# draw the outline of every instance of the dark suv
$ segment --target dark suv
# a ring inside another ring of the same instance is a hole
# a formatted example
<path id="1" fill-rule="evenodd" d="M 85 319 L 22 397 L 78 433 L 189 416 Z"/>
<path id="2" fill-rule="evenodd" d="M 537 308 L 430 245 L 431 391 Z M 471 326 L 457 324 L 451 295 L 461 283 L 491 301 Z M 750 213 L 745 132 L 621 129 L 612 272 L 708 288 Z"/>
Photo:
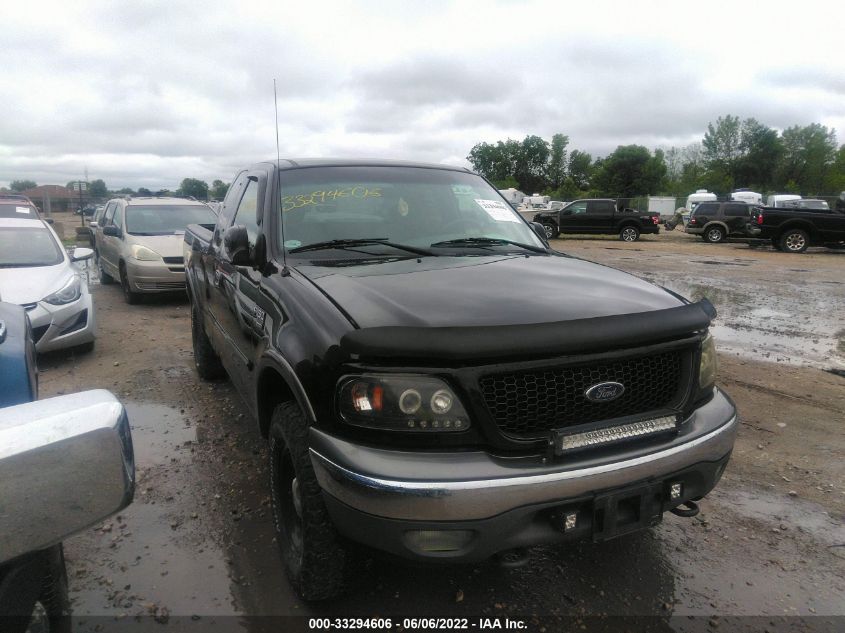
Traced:
<path id="1" fill-rule="evenodd" d="M 723 242 L 729 237 L 753 237 L 748 233 L 747 226 L 757 207 L 743 202 L 729 201 L 727 202 L 702 202 L 692 211 L 686 229 L 687 233 L 699 235 L 706 241 L 713 243 Z"/>

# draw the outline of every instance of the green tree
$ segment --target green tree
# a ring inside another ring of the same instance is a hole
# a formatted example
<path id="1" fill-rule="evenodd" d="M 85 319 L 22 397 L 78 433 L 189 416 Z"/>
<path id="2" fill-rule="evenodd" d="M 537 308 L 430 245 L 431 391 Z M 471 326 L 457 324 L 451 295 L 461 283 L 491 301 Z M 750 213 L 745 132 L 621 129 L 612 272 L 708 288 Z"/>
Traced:
<path id="1" fill-rule="evenodd" d="M 798 184 L 801 192 L 814 195 L 822 192 L 828 173 L 834 165 L 837 151 L 835 131 L 817 123 L 813 123 L 803 127 L 797 125 L 784 130 L 782 136 L 784 151 L 781 174 L 782 181 L 793 181 Z"/>
<path id="2" fill-rule="evenodd" d="M 128 187 L 125 187 L 120 189 L 115 193 L 127 195 L 135 194 L 134 190 Z"/>
<path id="3" fill-rule="evenodd" d="M 567 172 L 567 148 L 569 141 L 568 136 L 559 133 L 552 136 L 550 156 L 547 172 L 548 186 L 554 189 L 558 189 L 563 185 Z"/>
<path id="4" fill-rule="evenodd" d="M 37 186 L 36 182 L 29 180 L 13 180 L 10 184 L 10 190 L 17 192 L 21 192 L 33 188 Z"/>
<path id="5" fill-rule="evenodd" d="M 192 178 L 186 178 L 181 181 L 180 190 L 182 196 L 192 196 L 199 200 L 204 200 L 208 198 L 209 187 L 207 183 L 201 180 Z"/>
<path id="6" fill-rule="evenodd" d="M 219 200 L 223 200 L 229 188 L 230 184 L 217 179 L 213 181 L 210 191 L 210 195 L 215 199 Z"/>
<path id="7" fill-rule="evenodd" d="M 517 163 L 514 175 L 523 190 L 527 193 L 540 191 L 547 188 L 548 184 L 547 175 L 548 163 L 550 156 L 550 146 L 548 142 L 536 135 L 528 135 L 522 142 L 519 147 Z"/>
<path id="8" fill-rule="evenodd" d="M 147 188 L 143 187 L 139 187 L 137 191 L 137 195 L 140 196 L 151 196 L 153 195 L 151 191 Z"/>
<path id="9" fill-rule="evenodd" d="M 602 161 L 593 179 L 592 186 L 603 195 L 626 198 L 658 192 L 663 188 L 666 172 L 666 167 L 662 151 L 658 149 L 653 157 L 647 148 L 637 145 L 619 146 L 619 147 Z"/>
<path id="10" fill-rule="evenodd" d="M 736 162 L 742 154 L 741 143 L 741 125 L 739 117 L 728 115 L 724 117 L 718 117 L 715 126 L 708 122 L 708 127 L 702 142 L 705 161 L 708 168 L 717 169 L 727 174 L 731 174 Z"/>
<path id="11" fill-rule="evenodd" d="M 592 162 L 592 158 L 590 154 L 576 149 L 569 154 L 568 173 L 572 186 L 579 191 L 584 191 L 589 189 L 594 170 L 594 166 Z"/>
<path id="12" fill-rule="evenodd" d="M 775 187 L 775 175 L 783 155 L 783 144 L 776 130 L 758 122 L 751 117 L 743 121 L 741 128 L 741 134 L 740 147 L 741 155 L 737 161 L 733 175 L 735 179 L 735 185 L 754 188 L 765 192 Z"/>
<path id="13" fill-rule="evenodd" d="M 101 179 L 95 179 L 89 183 L 88 192 L 91 197 L 99 198 L 103 198 L 108 196 L 108 190 L 105 182 Z"/>
<path id="14" fill-rule="evenodd" d="M 845 143 L 837 151 L 832 165 L 827 174 L 825 185 L 825 191 L 831 193 L 837 193 L 845 191 Z"/>

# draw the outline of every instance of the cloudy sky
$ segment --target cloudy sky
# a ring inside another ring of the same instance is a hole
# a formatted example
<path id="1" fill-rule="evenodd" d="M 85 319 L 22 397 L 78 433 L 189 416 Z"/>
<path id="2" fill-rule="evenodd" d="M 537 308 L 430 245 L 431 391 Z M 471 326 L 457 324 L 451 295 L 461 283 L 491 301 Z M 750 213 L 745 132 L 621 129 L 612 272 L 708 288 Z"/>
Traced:
<path id="1" fill-rule="evenodd" d="M 650 147 L 687 144 L 700 139 L 708 121 L 727 113 L 753 117 L 776 128 L 819 122 L 838 129 L 840 144 L 845 141 L 845 2 L 618 2 L 416 1 L 266 2 L 62 2 L 5 1 L 0 38 L 0 66 L 5 95 L 0 101 L 0 186 L 20 177 L 58 185 L 80 177 L 103 178 L 110 187 L 176 187 L 183 177 L 230 180 L 239 165 L 275 156 L 272 81 L 278 79 L 281 151 L 283 156 L 391 157 L 461 164 L 475 142 L 563 132 L 571 137 L 571 146 L 602 156 L 621 144 L 638 143 Z"/>

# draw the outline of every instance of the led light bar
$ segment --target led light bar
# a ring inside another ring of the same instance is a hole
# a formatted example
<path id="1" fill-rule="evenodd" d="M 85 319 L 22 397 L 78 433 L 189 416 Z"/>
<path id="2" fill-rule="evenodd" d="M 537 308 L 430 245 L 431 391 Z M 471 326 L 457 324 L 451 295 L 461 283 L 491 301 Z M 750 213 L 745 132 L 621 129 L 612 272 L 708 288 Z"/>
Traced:
<path id="1" fill-rule="evenodd" d="M 557 451 L 565 451 L 607 444 L 621 440 L 635 438 L 675 429 L 677 421 L 676 416 L 665 416 L 637 422 L 565 435 L 559 435 L 558 440 Z"/>

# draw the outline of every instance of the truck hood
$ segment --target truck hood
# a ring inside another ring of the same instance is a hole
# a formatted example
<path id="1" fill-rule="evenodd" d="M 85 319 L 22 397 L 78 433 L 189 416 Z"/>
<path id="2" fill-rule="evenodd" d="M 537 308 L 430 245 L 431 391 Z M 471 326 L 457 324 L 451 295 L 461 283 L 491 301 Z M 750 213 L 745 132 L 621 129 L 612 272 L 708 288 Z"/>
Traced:
<path id="1" fill-rule="evenodd" d="M 328 266 L 313 262 L 295 267 L 322 291 L 361 328 L 388 326 L 444 327 L 498 326 L 556 322 L 578 319 L 636 313 L 677 307 L 684 304 L 680 299 L 661 288 L 621 271 L 571 257 L 509 256 L 456 257 L 443 256 L 420 259 L 378 260 L 358 265 Z"/>
<path id="2" fill-rule="evenodd" d="M 34 303 L 55 292 L 63 287 L 75 272 L 66 261 L 56 265 L 49 266 L 0 268 L 0 300 L 11 303 L 20 304 Z"/>

